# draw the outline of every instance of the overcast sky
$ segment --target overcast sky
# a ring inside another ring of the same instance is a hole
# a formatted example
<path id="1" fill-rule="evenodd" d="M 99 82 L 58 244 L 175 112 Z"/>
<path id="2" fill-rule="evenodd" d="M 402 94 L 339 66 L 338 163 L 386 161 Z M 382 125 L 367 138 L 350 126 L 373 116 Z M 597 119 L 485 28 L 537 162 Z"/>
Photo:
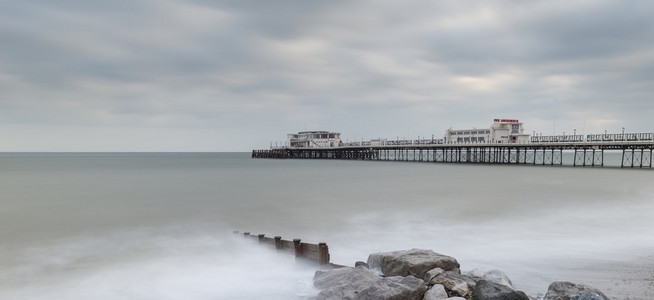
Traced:
<path id="1" fill-rule="evenodd" d="M 621 132 L 654 132 L 654 1 L 464 1 L 246 1 L 222 1 L 116 0 L 110 1 L 0 0 L 0 151 L 245 151 L 269 147 L 272 142 L 285 140 L 285 134 L 305 130 L 341 131 L 343 139 L 442 137 L 446 129 L 487 128 L 494 118 L 520 119 L 528 133 L 580 133 Z"/>

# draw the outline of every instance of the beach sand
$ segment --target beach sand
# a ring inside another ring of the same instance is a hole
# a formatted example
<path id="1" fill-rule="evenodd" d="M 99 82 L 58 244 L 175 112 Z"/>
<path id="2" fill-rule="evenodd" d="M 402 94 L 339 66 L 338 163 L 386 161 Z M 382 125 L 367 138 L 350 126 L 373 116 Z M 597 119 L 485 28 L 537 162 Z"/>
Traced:
<path id="1" fill-rule="evenodd" d="M 654 299 L 654 255 L 649 255 L 626 261 L 604 262 L 590 263 L 584 266 L 577 266 L 573 268 L 569 268 L 570 274 L 578 278 L 585 278 L 584 284 L 598 288 L 612 299 L 621 300 L 649 300 Z"/>

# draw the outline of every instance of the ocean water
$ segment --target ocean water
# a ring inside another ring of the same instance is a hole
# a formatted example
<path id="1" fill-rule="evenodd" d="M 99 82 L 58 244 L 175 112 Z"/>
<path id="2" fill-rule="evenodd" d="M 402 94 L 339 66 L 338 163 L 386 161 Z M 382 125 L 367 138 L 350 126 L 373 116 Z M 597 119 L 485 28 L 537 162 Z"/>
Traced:
<path id="1" fill-rule="evenodd" d="M 351 265 L 374 252 L 426 248 L 458 258 L 463 271 L 499 269 L 507 273 L 517 288 L 532 295 L 543 294 L 551 281 L 565 280 L 594 285 L 616 299 L 654 299 L 654 185 L 654 170 L 623 169 L 320 160 L 270 160 L 249 158 L 249 153 L 0 153 L 0 299 L 305 299 L 317 293 L 311 282 L 315 267 L 295 263 L 293 258 L 233 234 L 234 230 L 328 243 L 333 263 Z"/>

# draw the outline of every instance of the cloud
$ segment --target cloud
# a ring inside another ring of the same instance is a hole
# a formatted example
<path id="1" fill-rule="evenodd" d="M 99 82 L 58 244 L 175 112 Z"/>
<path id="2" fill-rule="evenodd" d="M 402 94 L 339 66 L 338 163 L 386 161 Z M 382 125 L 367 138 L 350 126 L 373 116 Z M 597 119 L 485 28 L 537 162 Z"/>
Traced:
<path id="1" fill-rule="evenodd" d="M 472 1 L 450 2 L 341 1 L 333 2 L 283 1 L 231 1 L 225 2 L 152 0 L 99 3 L 84 1 L 51 1 L 5 2 L 0 5 L 0 122 L 29 136 L 7 133 L 2 138 L 11 141 L 0 150 L 49 151 L 51 144 L 34 142 L 58 128 L 85 133 L 86 139 L 72 139 L 57 149 L 101 150 L 107 138 L 116 149 L 146 149 L 150 151 L 189 148 L 179 144 L 196 145 L 198 151 L 245 151 L 268 146 L 271 139 L 283 139 L 286 133 L 307 129 L 339 130 L 349 139 L 407 135 L 440 136 L 447 127 L 485 127 L 497 116 L 525 120 L 527 129 L 546 132 L 555 118 L 558 131 L 570 131 L 585 123 L 590 131 L 619 131 L 623 126 L 636 131 L 651 131 L 650 115 L 654 109 L 651 86 L 654 73 L 654 22 L 648 14 L 654 7 L 650 1 L 634 1 L 627 5 L 617 1 Z M 134 132 L 156 132 L 157 140 L 142 139 Z M 185 131 L 199 140 L 195 142 L 180 138 Z M 167 130 L 178 139 L 163 138 Z M 207 143 L 203 138 L 224 141 Z"/>

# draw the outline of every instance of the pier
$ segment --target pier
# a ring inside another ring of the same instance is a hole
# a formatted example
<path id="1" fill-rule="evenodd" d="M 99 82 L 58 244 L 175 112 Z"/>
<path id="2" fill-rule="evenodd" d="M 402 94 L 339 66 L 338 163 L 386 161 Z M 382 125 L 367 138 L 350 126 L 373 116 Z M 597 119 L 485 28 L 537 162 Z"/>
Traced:
<path id="1" fill-rule="evenodd" d="M 654 132 L 628 133 L 622 127 L 622 133 L 585 134 L 579 135 L 575 129 L 572 134 L 544 136 L 535 132 L 531 135 L 524 132 L 524 123 L 516 119 L 495 118 L 488 128 L 453 129 L 449 128 L 443 138 L 438 138 L 409 140 L 398 138 L 394 140 L 381 138 L 343 143 L 338 132 L 320 131 L 304 131 L 297 134 L 288 134 L 288 140 L 283 147 L 275 147 L 265 150 L 252 150 L 252 158 L 298 159 L 326 159 L 452 163 L 497 164 L 564 166 L 564 154 L 573 153 L 571 167 L 605 167 L 605 151 L 617 152 L 621 151 L 621 160 L 619 166 L 623 168 L 652 168 L 652 156 L 654 148 Z"/>
<path id="2" fill-rule="evenodd" d="M 362 142 L 354 144 L 345 144 L 341 147 L 319 148 L 286 147 L 263 150 L 252 150 L 252 158 L 299 159 L 324 159 L 419 162 L 449 163 L 498 164 L 531 165 L 563 165 L 563 152 L 574 152 L 572 166 L 591 167 L 604 167 L 605 151 L 621 151 L 621 159 L 620 168 L 652 168 L 652 155 L 654 148 L 654 140 L 650 139 L 633 140 L 591 141 L 576 138 L 556 139 L 545 137 L 532 137 L 531 141 L 524 143 L 444 143 L 440 140 L 436 142 L 413 141 L 403 143 L 395 142 L 391 144 L 375 145 L 369 142 Z"/>

